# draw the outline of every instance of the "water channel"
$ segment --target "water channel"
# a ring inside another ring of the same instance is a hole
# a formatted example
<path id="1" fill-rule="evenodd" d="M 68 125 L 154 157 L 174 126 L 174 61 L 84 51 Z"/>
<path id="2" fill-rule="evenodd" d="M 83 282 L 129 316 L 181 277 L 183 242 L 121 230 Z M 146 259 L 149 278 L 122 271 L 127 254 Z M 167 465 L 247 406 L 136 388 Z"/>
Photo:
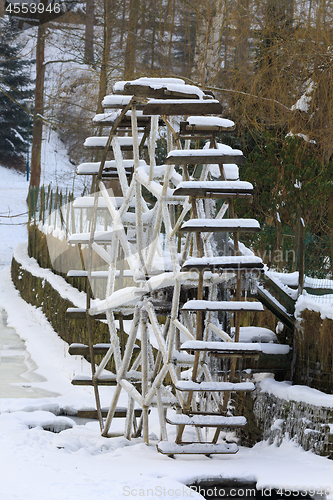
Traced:
<path id="1" fill-rule="evenodd" d="M 36 373 L 37 366 L 31 358 L 25 347 L 25 344 L 16 332 L 14 328 L 9 327 L 7 323 L 7 315 L 5 309 L 0 309 L 0 398 L 38 398 L 55 396 L 58 394 L 38 388 L 33 387 L 31 384 L 45 381 L 43 377 Z"/>

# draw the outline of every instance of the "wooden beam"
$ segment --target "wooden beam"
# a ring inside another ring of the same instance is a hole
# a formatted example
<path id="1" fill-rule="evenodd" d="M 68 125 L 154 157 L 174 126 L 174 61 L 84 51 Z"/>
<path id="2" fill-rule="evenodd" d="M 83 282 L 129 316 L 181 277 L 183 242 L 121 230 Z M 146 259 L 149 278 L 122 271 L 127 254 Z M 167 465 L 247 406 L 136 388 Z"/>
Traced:
<path id="1" fill-rule="evenodd" d="M 172 103 L 167 101 L 163 102 L 160 101 L 156 102 L 149 102 L 143 109 L 143 115 L 195 115 L 218 114 L 222 114 L 222 106 L 218 101 L 214 100 L 197 100 L 193 99 L 186 102 L 179 100 L 178 104 L 175 99 Z"/>

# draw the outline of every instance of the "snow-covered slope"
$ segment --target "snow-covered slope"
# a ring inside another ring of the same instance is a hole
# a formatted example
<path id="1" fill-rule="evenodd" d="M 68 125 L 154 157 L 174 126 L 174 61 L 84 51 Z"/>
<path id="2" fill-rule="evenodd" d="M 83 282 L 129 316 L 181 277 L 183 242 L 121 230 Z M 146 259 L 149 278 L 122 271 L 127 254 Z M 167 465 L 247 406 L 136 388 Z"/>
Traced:
<path id="1" fill-rule="evenodd" d="M 0 257 L 0 268 L 10 265 L 14 248 L 19 243 L 27 240 L 27 232 L 26 225 L 28 218 L 26 199 L 28 192 L 28 183 L 25 175 L 9 169 L 0 166 Z"/>

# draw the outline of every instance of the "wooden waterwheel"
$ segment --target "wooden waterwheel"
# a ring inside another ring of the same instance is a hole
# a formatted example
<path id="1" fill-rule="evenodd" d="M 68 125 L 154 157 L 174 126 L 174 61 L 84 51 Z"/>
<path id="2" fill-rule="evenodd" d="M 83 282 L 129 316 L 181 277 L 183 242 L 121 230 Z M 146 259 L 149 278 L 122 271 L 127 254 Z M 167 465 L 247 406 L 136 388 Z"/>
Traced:
<path id="1" fill-rule="evenodd" d="M 238 168 L 245 160 L 242 152 L 217 142 L 217 134 L 234 130 L 234 123 L 218 116 L 222 111 L 220 103 L 210 95 L 177 79 L 144 79 L 116 83 L 113 94 L 103 100 L 104 113 L 96 116 L 94 122 L 98 127 L 109 130 L 108 135 L 87 138 L 84 148 L 102 151 L 100 161 L 78 166 L 78 174 L 92 176 L 92 195 L 75 200 L 74 207 L 89 214 L 89 232 L 70 235 L 69 243 L 87 245 L 89 256 L 85 260 L 85 271 L 70 271 L 70 276 L 87 276 L 87 305 L 85 310 L 72 310 L 67 313 L 75 317 L 86 317 L 89 336 L 89 346 L 73 345 L 69 349 L 72 354 L 90 353 L 92 377 L 77 377 L 72 383 L 94 386 L 97 414 L 103 436 L 108 436 L 113 418 L 126 414 L 125 437 L 142 434 L 145 443 L 149 443 L 149 410 L 154 406 L 158 408 L 161 436 L 157 451 L 171 456 L 178 454 L 228 454 L 237 452 L 238 446 L 221 438 L 226 435 L 221 430 L 246 426 L 246 417 L 231 414 L 228 403 L 231 393 L 253 391 L 254 383 L 237 371 L 237 359 L 257 358 L 263 348 L 261 344 L 239 342 L 241 311 L 260 311 L 264 308 L 260 302 L 243 300 L 244 291 L 254 286 L 263 265 L 260 258 L 240 251 L 239 237 L 242 232 L 258 232 L 261 228 L 256 220 L 237 218 L 234 212 L 234 198 L 251 199 L 253 188 L 249 182 L 239 180 Z M 104 318 L 109 327 L 110 343 L 96 346 L 91 318 Z M 100 385 L 114 385 L 109 407 L 101 408 L 99 390 Z M 96 280 L 105 280 L 105 297 L 95 298 L 92 293 Z M 163 165 L 156 165 L 157 144 L 166 144 L 167 154 Z M 122 390 L 128 394 L 128 404 L 125 410 L 117 406 Z M 168 441 L 168 425 L 176 426 L 175 439 Z M 97 254 L 108 269 L 94 268 Z M 104 370 L 112 360 L 114 372 Z M 97 353 L 103 356 L 98 365 L 94 360 Z M 233 335 L 230 331 L 230 317 L 234 326 Z M 196 431 L 186 432 L 189 427 Z"/>

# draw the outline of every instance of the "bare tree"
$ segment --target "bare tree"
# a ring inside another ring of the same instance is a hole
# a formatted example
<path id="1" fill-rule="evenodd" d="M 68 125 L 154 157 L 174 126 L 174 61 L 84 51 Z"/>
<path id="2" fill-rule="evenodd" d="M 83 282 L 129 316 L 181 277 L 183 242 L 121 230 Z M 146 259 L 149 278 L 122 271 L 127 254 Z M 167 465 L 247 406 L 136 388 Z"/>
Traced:
<path id="1" fill-rule="evenodd" d="M 127 80 L 133 79 L 135 74 L 135 64 L 136 42 L 136 34 L 137 30 L 140 11 L 140 0 L 130 0 L 128 24 L 127 37 L 124 59 L 124 79 Z"/>
<path id="2" fill-rule="evenodd" d="M 41 154 L 42 142 L 43 124 L 44 102 L 44 81 L 45 69 L 44 65 L 45 47 L 45 25 L 39 25 L 38 29 L 36 51 L 36 74 L 35 97 L 33 128 L 32 155 L 31 158 L 31 167 L 30 188 L 39 186 L 40 182 L 41 168 Z"/>
<path id="3" fill-rule="evenodd" d="M 95 9 L 95 5 L 94 0 L 86 0 L 86 14 L 85 37 L 85 59 L 88 64 L 93 64 L 94 60 L 94 27 Z"/>

